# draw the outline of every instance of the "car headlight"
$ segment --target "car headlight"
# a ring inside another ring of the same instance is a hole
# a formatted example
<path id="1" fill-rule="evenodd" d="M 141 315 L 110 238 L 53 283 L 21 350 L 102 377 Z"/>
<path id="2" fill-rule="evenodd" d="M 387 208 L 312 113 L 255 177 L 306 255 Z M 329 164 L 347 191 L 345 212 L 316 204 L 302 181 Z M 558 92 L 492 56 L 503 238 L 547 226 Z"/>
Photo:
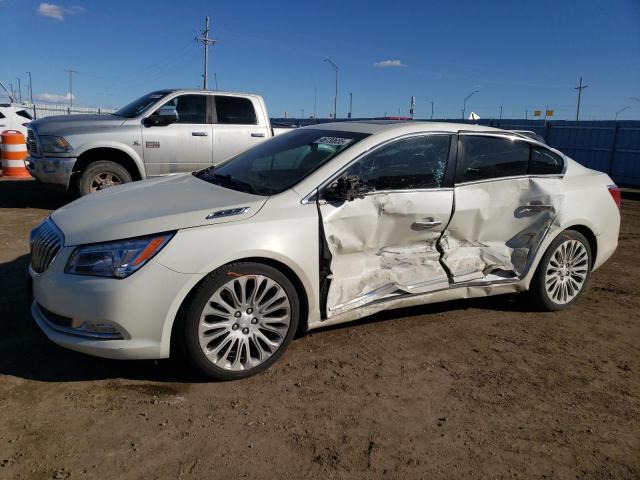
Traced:
<path id="1" fill-rule="evenodd" d="M 173 236 L 175 232 L 166 233 L 135 238 L 81 246 L 77 247 L 72 254 L 65 269 L 65 273 L 84 275 L 109 277 L 122 279 L 137 271 L 165 246 Z"/>
<path id="2" fill-rule="evenodd" d="M 43 152 L 52 153 L 64 153 L 68 152 L 72 150 L 72 148 L 68 141 L 64 137 L 54 136 L 46 136 L 39 136 L 40 145 Z"/>

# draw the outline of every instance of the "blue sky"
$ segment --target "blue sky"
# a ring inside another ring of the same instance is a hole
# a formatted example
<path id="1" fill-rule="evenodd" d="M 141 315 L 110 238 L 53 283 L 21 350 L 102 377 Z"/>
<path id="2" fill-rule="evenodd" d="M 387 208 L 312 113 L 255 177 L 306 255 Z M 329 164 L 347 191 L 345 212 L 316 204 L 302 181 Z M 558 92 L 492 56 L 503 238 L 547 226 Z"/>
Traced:
<path id="1" fill-rule="evenodd" d="M 334 73 L 323 58 L 329 57 L 339 65 L 338 117 L 346 116 L 352 91 L 354 116 L 407 115 L 411 94 L 417 97 L 417 117 L 429 117 L 432 100 L 436 117 L 459 118 L 464 97 L 474 90 L 480 90 L 468 101 L 467 112 L 473 110 L 483 117 L 497 117 L 503 105 L 503 118 L 524 118 L 525 110 L 553 108 L 558 119 L 574 119 L 577 95 L 574 89 L 581 75 L 589 86 L 583 93 L 581 119 L 607 119 L 626 106 L 619 119 L 640 119 L 640 103 L 629 98 L 640 97 L 640 0 L 577 0 L 497 1 L 487 0 L 366 2 L 362 1 L 227 1 L 195 0 L 169 1 L 72 0 L 44 2 L 25 0 L 0 0 L 0 82 L 18 84 L 16 77 L 21 77 L 25 96 L 28 70 L 32 72 L 34 94 L 39 98 L 64 98 L 68 91 L 67 67 L 78 71 L 74 78 L 75 105 L 120 106 L 150 90 L 177 86 L 194 87 L 202 85 L 202 48 L 192 39 L 203 27 L 205 14 L 212 17 L 212 36 L 219 40 L 210 53 L 210 87 L 216 72 L 220 88 L 264 94 L 272 116 L 311 114 L 314 107 L 314 86 L 317 90 L 317 116 L 326 116 L 333 109 Z"/>

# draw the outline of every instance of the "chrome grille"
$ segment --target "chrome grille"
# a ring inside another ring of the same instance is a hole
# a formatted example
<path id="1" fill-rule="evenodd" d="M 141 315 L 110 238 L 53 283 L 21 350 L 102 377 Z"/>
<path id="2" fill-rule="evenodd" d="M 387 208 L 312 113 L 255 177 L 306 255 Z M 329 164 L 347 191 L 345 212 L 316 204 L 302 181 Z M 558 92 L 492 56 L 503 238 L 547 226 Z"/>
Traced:
<path id="1" fill-rule="evenodd" d="M 45 271 L 62 247 L 64 242 L 63 235 L 50 219 L 46 219 L 44 222 L 31 232 L 30 239 L 31 261 L 31 267 L 35 273 L 41 273 Z"/>
<path id="2" fill-rule="evenodd" d="M 26 142 L 28 151 L 30 155 L 35 156 L 37 156 L 37 142 L 35 136 L 35 135 L 32 129 L 28 129 L 27 138 Z"/>

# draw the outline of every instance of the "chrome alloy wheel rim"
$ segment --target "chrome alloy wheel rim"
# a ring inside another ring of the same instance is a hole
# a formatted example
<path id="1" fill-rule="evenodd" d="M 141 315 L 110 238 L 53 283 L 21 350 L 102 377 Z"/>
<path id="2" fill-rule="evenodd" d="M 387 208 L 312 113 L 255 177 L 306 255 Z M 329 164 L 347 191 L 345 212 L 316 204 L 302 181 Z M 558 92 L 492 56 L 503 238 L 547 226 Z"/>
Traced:
<path id="1" fill-rule="evenodd" d="M 111 187 L 122 183 L 121 179 L 117 175 L 110 173 L 107 172 L 98 174 L 94 177 L 91 183 L 91 191 L 93 192 Z"/>
<path id="2" fill-rule="evenodd" d="M 557 304 L 565 304 L 571 301 L 576 297 L 583 287 L 587 278 L 589 263 L 588 253 L 585 247 L 581 242 L 574 240 L 567 240 L 559 245 L 551 256 L 546 270 L 545 281 L 545 288 L 550 299 Z"/>
<path id="3" fill-rule="evenodd" d="M 216 290 L 207 302 L 200 317 L 198 332 L 200 346 L 209 361 L 220 368 L 232 371 L 248 370 L 261 364 L 274 354 L 283 343 L 290 326 L 291 310 L 289 298 L 282 286 L 272 279 L 262 275 L 241 275 L 230 280 Z"/>

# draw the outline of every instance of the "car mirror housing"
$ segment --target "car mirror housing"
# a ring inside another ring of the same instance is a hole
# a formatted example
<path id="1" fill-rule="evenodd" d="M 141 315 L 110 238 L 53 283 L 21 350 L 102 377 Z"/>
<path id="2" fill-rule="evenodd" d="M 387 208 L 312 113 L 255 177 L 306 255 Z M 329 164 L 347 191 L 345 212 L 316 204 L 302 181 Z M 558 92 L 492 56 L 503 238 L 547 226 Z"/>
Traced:
<path id="1" fill-rule="evenodd" d="M 161 108 L 146 118 L 144 122 L 146 126 L 165 126 L 177 122 L 179 118 L 176 110 L 169 108 Z"/>

